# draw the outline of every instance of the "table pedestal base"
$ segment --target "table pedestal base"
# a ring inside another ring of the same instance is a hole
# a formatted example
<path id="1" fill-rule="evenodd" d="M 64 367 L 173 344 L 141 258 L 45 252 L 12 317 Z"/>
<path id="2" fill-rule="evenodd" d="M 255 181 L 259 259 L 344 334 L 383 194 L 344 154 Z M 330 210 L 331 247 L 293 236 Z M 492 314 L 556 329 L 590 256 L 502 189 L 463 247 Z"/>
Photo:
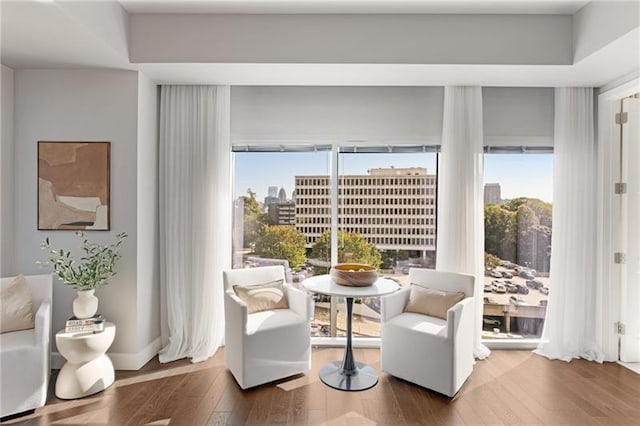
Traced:
<path id="1" fill-rule="evenodd" d="M 105 353 L 92 361 L 75 364 L 70 362 L 66 362 L 60 371 L 56 382 L 55 391 L 56 396 L 61 399 L 72 399 L 79 398 L 94 394 L 103 390 L 110 386 L 114 381 L 114 367 L 109 357 Z"/>
<path id="2" fill-rule="evenodd" d="M 338 390 L 351 391 L 357 391 L 369 389 L 378 383 L 378 372 L 373 368 L 363 363 L 355 362 L 356 367 L 349 375 L 345 372 L 342 361 L 335 361 L 322 367 L 319 373 L 321 380 L 327 385 Z"/>

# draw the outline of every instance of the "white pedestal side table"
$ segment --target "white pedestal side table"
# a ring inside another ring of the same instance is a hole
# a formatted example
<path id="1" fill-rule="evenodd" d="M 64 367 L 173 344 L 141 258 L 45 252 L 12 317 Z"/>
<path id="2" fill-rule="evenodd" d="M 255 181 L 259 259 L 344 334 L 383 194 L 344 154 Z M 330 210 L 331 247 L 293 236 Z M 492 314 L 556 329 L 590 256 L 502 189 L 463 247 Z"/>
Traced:
<path id="1" fill-rule="evenodd" d="M 334 282 L 329 275 L 320 275 L 303 280 L 303 286 L 308 290 L 316 293 L 334 296 L 341 296 L 346 298 L 347 316 L 347 326 L 345 354 L 342 361 L 334 361 L 322 367 L 319 373 L 321 380 L 327 385 L 333 388 L 346 391 L 355 391 L 364 390 L 375 386 L 378 381 L 378 372 L 372 367 L 360 362 L 355 361 L 352 348 L 352 315 L 354 298 L 371 297 L 378 297 L 398 291 L 399 285 L 390 279 L 380 278 L 370 286 L 358 287 L 343 286 Z"/>
<path id="2" fill-rule="evenodd" d="M 56 333 L 56 344 L 59 352 L 67 361 L 61 369 L 56 382 L 55 391 L 56 396 L 61 399 L 73 399 L 88 396 L 104 390 L 114 382 L 114 367 L 106 352 L 113 342 L 115 336 L 116 326 L 112 323 L 106 322 L 104 331 L 99 333 L 83 332 L 74 332 L 66 333 L 62 330 Z"/>

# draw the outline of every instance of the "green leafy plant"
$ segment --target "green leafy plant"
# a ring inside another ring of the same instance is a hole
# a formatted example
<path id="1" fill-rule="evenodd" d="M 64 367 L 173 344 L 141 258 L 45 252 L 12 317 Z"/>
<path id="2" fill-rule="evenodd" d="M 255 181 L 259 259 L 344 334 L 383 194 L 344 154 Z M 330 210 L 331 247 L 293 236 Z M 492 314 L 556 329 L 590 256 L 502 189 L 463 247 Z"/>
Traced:
<path id="1" fill-rule="evenodd" d="M 66 284 L 77 290 L 89 290 L 106 286 L 108 278 L 116 275 L 114 268 L 116 263 L 121 257 L 120 251 L 123 241 L 128 237 L 125 232 L 116 234 L 116 242 L 108 245 L 100 245 L 89 241 L 80 230 L 76 235 L 83 240 L 80 247 L 85 254 L 78 259 L 74 259 L 69 251 L 54 249 L 48 237 L 42 241 L 41 248 L 49 253 L 48 261 L 53 267 L 53 272 Z"/>

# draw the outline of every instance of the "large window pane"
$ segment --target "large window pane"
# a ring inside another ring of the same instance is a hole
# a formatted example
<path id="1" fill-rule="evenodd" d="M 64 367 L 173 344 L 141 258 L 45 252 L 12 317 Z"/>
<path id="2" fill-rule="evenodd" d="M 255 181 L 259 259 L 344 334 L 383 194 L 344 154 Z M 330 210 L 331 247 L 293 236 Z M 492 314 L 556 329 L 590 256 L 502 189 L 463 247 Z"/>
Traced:
<path id="1" fill-rule="evenodd" d="M 383 276 L 394 279 L 402 285 L 408 285 L 408 270 L 412 267 L 434 268 L 435 264 L 436 222 L 436 154 L 423 152 L 399 153 L 374 153 L 288 152 L 285 146 L 282 152 L 236 152 L 234 158 L 234 268 L 281 264 L 287 268 L 287 280 L 297 286 L 308 276 L 328 273 L 331 262 L 332 222 L 337 219 L 337 262 L 358 262 L 376 265 Z M 312 330 L 314 336 L 344 336 L 346 332 L 346 310 L 343 299 L 314 294 L 315 308 Z M 353 330 L 355 336 L 379 337 L 380 299 L 355 300 Z M 338 158 L 337 188 L 332 188 L 331 165 L 332 154 Z M 337 211 L 332 213 L 332 195 L 337 190 Z"/>
<path id="2" fill-rule="evenodd" d="M 296 225 L 297 211 L 301 203 L 297 202 L 296 185 L 296 176 L 312 173 L 325 176 L 328 172 L 330 155 L 329 151 L 311 152 L 288 152 L 235 152 L 234 157 L 234 210 L 233 255 L 234 268 L 271 264 L 282 264 L 286 266 L 288 282 L 299 282 L 313 269 L 306 263 L 307 240 L 301 231 L 311 224 L 310 217 L 299 217 L 304 226 L 299 229 Z"/>
<path id="3" fill-rule="evenodd" d="M 545 317 L 548 295 L 552 287 L 549 279 L 552 221 L 552 154 L 486 154 L 484 160 L 485 246 L 484 309 L 483 339 L 507 339 L 540 338 Z"/>
<path id="4" fill-rule="evenodd" d="M 338 262 L 353 262 L 371 264 L 379 267 L 382 275 L 395 280 L 402 285 L 408 285 L 408 271 L 410 267 L 435 268 L 436 220 L 436 153 L 415 152 L 411 153 L 342 153 L 339 158 L 338 207 Z M 353 321 L 353 336 L 380 337 L 380 298 L 355 299 Z M 337 326 L 339 333 L 344 331 L 346 326 L 346 307 L 342 299 L 338 305 Z"/>

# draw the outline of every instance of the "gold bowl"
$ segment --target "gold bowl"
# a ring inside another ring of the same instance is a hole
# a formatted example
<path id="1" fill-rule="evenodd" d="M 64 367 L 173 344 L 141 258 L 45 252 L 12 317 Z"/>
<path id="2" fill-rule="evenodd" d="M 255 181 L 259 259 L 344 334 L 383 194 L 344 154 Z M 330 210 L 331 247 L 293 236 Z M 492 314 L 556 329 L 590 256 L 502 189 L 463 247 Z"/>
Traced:
<path id="1" fill-rule="evenodd" d="M 339 285 L 356 287 L 360 287 L 372 285 L 376 281 L 378 277 L 376 268 L 371 265 L 352 263 L 335 264 L 330 270 L 331 279 Z"/>

